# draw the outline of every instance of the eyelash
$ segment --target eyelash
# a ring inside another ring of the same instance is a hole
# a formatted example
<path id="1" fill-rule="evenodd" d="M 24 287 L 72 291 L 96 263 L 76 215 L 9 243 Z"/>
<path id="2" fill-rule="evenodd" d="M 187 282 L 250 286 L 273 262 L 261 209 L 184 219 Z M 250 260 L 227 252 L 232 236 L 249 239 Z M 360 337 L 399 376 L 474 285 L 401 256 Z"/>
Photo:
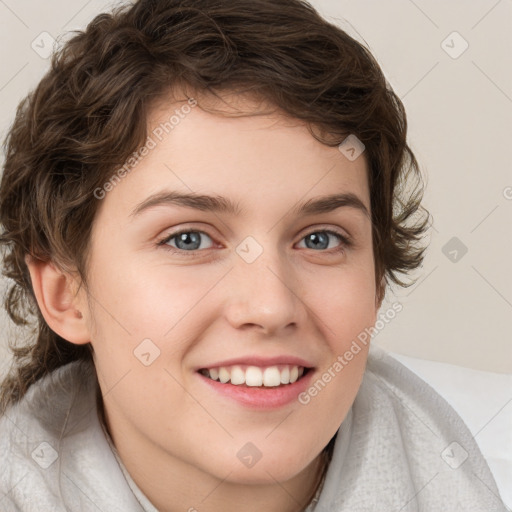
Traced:
<path id="1" fill-rule="evenodd" d="M 156 245 L 170 252 L 183 254 L 191 257 L 198 256 L 198 253 L 209 249 L 198 249 L 191 251 L 184 250 L 168 245 L 171 240 L 183 234 L 190 233 L 197 233 L 208 236 L 213 241 L 215 240 L 207 233 L 201 230 L 185 229 L 168 235 L 167 235 L 162 239 L 158 241 Z M 337 237 L 341 243 L 339 247 L 332 249 L 328 249 L 316 251 L 313 249 L 309 249 L 315 252 L 331 254 L 334 253 L 338 253 L 351 248 L 353 245 L 353 241 L 345 235 L 333 230 L 327 229 L 317 229 L 305 234 L 300 241 L 301 241 L 312 234 L 323 233 Z"/>

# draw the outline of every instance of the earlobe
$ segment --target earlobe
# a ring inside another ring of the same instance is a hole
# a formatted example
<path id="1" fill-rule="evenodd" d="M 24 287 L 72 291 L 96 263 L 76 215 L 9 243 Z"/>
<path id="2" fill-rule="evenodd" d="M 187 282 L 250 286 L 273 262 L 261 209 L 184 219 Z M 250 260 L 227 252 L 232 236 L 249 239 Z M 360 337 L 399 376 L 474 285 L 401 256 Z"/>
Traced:
<path id="1" fill-rule="evenodd" d="M 61 337 L 74 344 L 87 344 L 90 340 L 90 335 L 86 320 L 86 314 L 87 306 L 76 292 L 76 282 L 72 276 L 62 271 L 51 261 L 41 261 L 26 255 L 25 260 L 29 270 L 33 289 L 41 312 L 48 326 Z"/>

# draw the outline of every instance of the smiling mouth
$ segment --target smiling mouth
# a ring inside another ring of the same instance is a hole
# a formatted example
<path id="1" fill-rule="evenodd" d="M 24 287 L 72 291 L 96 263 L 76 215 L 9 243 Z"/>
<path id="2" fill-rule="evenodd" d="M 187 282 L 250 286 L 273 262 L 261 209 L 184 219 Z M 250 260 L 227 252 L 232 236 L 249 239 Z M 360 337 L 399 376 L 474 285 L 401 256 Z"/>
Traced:
<path id="1" fill-rule="evenodd" d="M 265 367 L 234 365 L 225 367 L 211 368 L 206 368 L 199 370 L 199 373 L 212 380 L 217 381 L 223 384 L 229 384 L 237 386 L 256 387 L 276 387 L 289 385 L 295 383 L 306 375 L 310 369 L 301 366 L 293 365 L 277 365 Z"/>

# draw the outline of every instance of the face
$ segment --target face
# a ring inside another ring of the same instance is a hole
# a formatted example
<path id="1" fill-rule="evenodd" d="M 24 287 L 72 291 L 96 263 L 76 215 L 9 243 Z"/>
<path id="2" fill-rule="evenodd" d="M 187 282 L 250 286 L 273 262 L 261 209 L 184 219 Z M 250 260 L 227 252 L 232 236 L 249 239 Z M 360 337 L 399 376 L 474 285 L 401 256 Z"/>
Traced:
<path id="1" fill-rule="evenodd" d="M 364 154 L 352 162 L 338 150 L 317 142 L 302 123 L 276 113 L 263 116 L 230 118 L 208 113 L 197 107 L 181 109 L 182 115 L 167 135 L 157 128 L 187 102 L 163 105 L 153 110 L 148 122 L 154 144 L 136 167 L 106 192 L 93 227 L 88 272 L 90 333 L 109 429 L 123 459 L 137 458 L 138 468 L 180 468 L 181 474 L 192 471 L 237 483 L 260 483 L 290 480 L 311 465 L 342 423 L 357 393 L 366 363 L 367 351 L 365 347 L 340 369 L 335 364 L 364 329 L 374 324 L 377 307 L 367 174 Z"/>

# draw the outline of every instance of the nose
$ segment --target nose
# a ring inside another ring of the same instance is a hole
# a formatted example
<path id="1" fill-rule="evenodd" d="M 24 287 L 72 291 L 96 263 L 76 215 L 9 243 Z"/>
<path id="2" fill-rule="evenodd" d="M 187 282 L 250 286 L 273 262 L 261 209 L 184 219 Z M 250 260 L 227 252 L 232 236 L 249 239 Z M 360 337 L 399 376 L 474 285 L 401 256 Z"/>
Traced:
<path id="1" fill-rule="evenodd" d="M 275 335 L 282 331 L 295 329 L 303 322 L 306 315 L 306 307 L 302 297 L 301 283 L 293 266 L 282 257 L 277 250 L 272 251 L 267 248 L 255 262 L 248 263 L 238 256 L 235 257 L 235 267 L 230 277 L 231 283 L 230 301 L 226 304 L 225 314 L 230 324 L 237 329 L 254 329 L 265 335 Z"/>

